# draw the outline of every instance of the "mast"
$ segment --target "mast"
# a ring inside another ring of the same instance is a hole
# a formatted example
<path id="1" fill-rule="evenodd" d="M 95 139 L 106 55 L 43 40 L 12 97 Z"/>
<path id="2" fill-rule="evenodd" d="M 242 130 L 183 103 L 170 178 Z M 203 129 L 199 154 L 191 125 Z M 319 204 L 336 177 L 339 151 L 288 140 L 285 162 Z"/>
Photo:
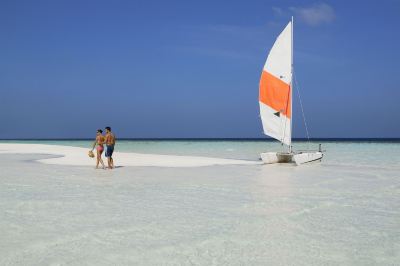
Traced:
<path id="1" fill-rule="evenodd" d="M 293 108 L 292 104 L 293 98 L 293 33 L 294 27 L 293 22 L 294 24 L 293 17 L 292 15 L 291 20 L 291 74 L 290 99 L 290 109 L 293 115 Z M 289 148 L 289 152 L 292 153 L 292 133 L 291 134 L 291 140 Z M 293 132 L 293 126 L 292 128 L 293 122 L 293 116 L 292 114 L 290 121 L 291 125 L 290 126 L 292 132 Z"/>

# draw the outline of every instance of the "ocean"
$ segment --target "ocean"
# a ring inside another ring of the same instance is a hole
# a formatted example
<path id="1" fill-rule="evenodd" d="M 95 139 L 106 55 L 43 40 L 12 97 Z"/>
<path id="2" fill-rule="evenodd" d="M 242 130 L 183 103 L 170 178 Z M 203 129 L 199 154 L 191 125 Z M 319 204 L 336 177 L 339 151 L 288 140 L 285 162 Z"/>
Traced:
<path id="1" fill-rule="evenodd" d="M 0 235 L 0 265 L 386 265 L 400 265 L 400 142 L 395 140 L 321 140 L 317 141 L 294 141 L 294 149 L 318 148 L 319 142 L 326 151 L 322 162 L 300 166 L 284 165 L 233 165 L 180 168 L 156 167 L 122 167 L 111 171 L 95 170 L 91 167 L 41 164 L 34 160 L 52 156 L 41 154 L 0 154 Z M 259 161 L 259 152 L 276 151 L 283 148 L 274 141 L 248 140 L 119 140 L 115 151 L 157 154 L 192 155 Z M 90 140 L 8 140 L 0 143 L 35 143 L 84 147 L 90 148 Z"/>
<path id="2" fill-rule="evenodd" d="M 230 140 L 208 139 L 172 140 L 168 139 L 162 140 L 153 139 L 145 140 L 134 140 L 125 139 L 117 141 L 116 150 L 123 152 L 131 152 L 157 154 L 190 155 L 212 157 L 252 160 L 259 160 L 259 154 L 268 151 L 279 151 L 284 150 L 284 147 L 275 141 L 256 139 L 234 139 Z M 339 139 L 317 140 L 306 141 L 302 140 L 293 142 L 293 146 L 295 150 L 305 150 L 310 149 L 317 150 L 319 144 L 322 144 L 322 149 L 326 151 L 324 155 L 323 165 L 336 165 L 360 167 L 380 167 L 390 169 L 400 169 L 400 139 L 349 139 L 343 140 Z M 93 142 L 92 140 L 0 140 L 0 143 L 30 143 L 84 147 L 90 149 Z"/>

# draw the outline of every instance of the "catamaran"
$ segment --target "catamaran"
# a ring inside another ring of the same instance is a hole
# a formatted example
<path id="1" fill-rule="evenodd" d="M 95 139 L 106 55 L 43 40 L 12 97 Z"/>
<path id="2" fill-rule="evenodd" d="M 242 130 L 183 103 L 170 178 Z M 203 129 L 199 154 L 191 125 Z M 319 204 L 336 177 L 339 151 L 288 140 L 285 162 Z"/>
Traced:
<path id="1" fill-rule="evenodd" d="M 323 155 L 320 144 L 318 151 L 294 151 L 292 145 L 292 119 L 293 65 L 293 17 L 285 28 L 277 38 L 269 53 L 261 75 L 259 90 L 259 98 L 260 114 L 262 122 L 264 134 L 280 141 L 284 149 L 280 152 L 271 152 L 261 153 L 261 158 L 263 162 L 267 164 L 280 163 L 294 163 L 298 165 L 305 163 L 322 160 Z"/>

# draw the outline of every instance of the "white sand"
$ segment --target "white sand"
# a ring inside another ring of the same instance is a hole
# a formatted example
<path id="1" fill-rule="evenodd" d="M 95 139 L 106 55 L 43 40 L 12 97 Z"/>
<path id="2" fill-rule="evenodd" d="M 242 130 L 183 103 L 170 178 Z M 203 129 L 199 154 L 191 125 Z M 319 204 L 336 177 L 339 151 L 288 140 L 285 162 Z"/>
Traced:
<path id="1" fill-rule="evenodd" d="M 169 167 L 195 167 L 217 165 L 250 165 L 259 164 L 260 162 L 240 160 L 215 158 L 206 157 L 190 156 L 161 155 L 118 152 L 116 151 L 113 155 L 116 166 L 146 166 Z M 88 153 L 89 149 L 77 147 L 53 145 L 35 144 L 26 144 L 0 143 L 0 153 L 17 154 L 44 154 L 57 156 L 57 158 L 43 159 L 37 161 L 48 164 L 84 166 L 93 166 L 95 163 L 95 158 L 89 158 Z M 103 153 L 103 159 L 106 164 L 106 162 Z"/>

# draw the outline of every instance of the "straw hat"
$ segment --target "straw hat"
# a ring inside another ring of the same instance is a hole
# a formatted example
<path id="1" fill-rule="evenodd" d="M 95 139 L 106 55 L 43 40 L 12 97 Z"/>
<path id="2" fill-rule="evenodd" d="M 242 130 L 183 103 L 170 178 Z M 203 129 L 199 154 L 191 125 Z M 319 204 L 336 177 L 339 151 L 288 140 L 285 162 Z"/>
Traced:
<path id="1" fill-rule="evenodd" d="M 94 151 L 89 151 L 88 154 L 89 157 L 93 158 L 95 156 L 93 152 Z"/>

